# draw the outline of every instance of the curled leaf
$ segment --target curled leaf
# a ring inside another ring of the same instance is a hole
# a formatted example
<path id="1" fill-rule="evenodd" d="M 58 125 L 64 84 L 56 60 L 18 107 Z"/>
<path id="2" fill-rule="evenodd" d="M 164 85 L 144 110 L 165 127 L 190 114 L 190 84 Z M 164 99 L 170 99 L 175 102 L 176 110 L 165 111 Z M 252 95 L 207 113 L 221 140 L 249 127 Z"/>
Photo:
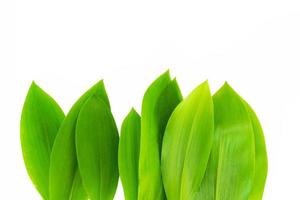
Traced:
<path id="1" fill-rule="evenodd" d="M 118 157 L 119 161 L 119 171 L 126 200 L 138 200 L 138 167 L 139 163 L 140 143 L 140 132 L 141 120 L 139 115 L 133 108 L 128 115 L 127 115 L 122 124 L 121 130 L 121 134 L 119 144 L 119 153 Z"/>
<path id="2" fill-rule="evenodd" d="M 89 97 L 93 95 L 97 96 L 103 100 L 109 108 L 109 102 L 104 86 L 103 81 L 100 81 L 79 98 L 79 99 L 73 106 L 63 121 L 57 135 L 56 139 L 54 143 L 52 152 L 51 156 L 50 171 L 49 183 L 50 199 L 53 200 L 59 200 L 57 199 L 65 200 L 69 199 L 76 200 L 76 199 L 81 200 L 81 196 L 86 196 L 85 199 L 87 199 L 87 195 L 81 194 L 84 189 L 81 180 L 77 180 L 81 178 L 77 171 L 78 167 L 75 144 L 75 134 L 76 126 L 78 115 L 83 105 Z"/>
<path id="3" fill-rule="evenodd" d="M 49 175 L 50 156 L 53 144 L 59 128 L 64 117 L 64 113 L 56 102 L 37 85 L 33 82 L 28 92 L 22 112 L 21 121 L 21 141 L 23 156 L 27 171 L 33 183 L 43 198 L 44 199 L 48 199 L 49 193 L 48 189 Z"/>
<path id="4" fill-rule="evenodd" d="M 212 145 L 213 139 L 214 124 L 213 117 L 213 105 L 208 83 L 204 82 L 199 86 L 186 98 L 178 105 L 172 114 L 167 125 L 163 141 L 162 152 L 162 173 L 164 185 L 167 197 L 168 200 L 186 200 L 193 199 L 199 190 L 209 157 Z"/>
<path id="5" fill-rule="evenodd" d="M 83 184 L 91 200 L 112 200 L 116 190 L 119 175 L 118 172 L 118 142 L 119 138 L 117 128 L 114 119 L 110 110 L 106 103 L 97 96 L 92 96 L 84 104 L 78 116 L 76 130 L 76 146 L 79 170 L 81 175 Z"/>
<path id="6" fill-rule="evenodd" d="M 176 81 L 171 79 L 168 71 L 154 81 L 147 90 L 144 96 L 142 105 L 141 124 L 141 137 L 140 146 L 139 169 L 139 182 L 138 199 L 143 200 L 154 200 L 165 199 L 165 194 L 162 181 L 160 164 L 161 156 L 161 148 L 163 135 L 168 119 L 176 106 L 181 101 L 182 97 Z"/>

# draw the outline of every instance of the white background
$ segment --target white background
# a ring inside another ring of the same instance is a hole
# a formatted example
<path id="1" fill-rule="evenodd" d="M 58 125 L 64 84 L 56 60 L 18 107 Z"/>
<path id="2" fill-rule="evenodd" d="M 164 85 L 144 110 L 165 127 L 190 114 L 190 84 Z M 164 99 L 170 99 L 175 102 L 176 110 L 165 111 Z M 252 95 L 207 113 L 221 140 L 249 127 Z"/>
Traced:
<path id="1" fill-rule="evenodd" d="M 300 76 L 299 72 L 300 62 L 300 5 L 298 0 L 254 0 L 250 1 L 232 0 L 219 0 L 177 1 L 155 0 L 147 1 L 137 0 L 107 1 L 99 0 L 95 1 L 61 0 L 44 1 L 38 0 L 15 1 L 3 0 L 0 4 L 0 149 L 0 199 L 41 199 L 28 178 L 22 159 L 19 137 L 19 124 L 22 105 L 32 80 L 36 81 L 41 87 L 54 97 L 66 113 L 81 94 L 100 79 L 104 79 L 118 127 L 132 105 L 140 112 L 142 96 L 148 85 L 160 74 L 170 68 L 172 76 L 176 76 L 184 95 L 208 78 L 213 93 L 227 80 L 237 92 L 249 102 L 258 114 L 265 132 L 269 159 L 269 171 L 264 200 L 285 199 L 292 200 L 300 199 L 299 187 L 300 173 Z M 120 183 L 115 199 L 124 199 Z"/>

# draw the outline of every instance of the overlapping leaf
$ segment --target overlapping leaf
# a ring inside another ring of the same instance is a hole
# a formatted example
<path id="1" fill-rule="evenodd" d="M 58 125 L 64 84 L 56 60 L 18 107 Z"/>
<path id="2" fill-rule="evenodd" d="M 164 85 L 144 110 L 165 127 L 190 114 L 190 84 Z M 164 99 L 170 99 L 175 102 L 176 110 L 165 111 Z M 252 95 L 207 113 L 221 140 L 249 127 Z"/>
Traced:
<path id="1" fill-rule="evenodd" d="M 56 102 L 38 86 L 33 82 L 28 92 L 24 105 L 21 118 L 21 141 L 23 156 L 27 171 L 33 183 L 43 198 L 44 199 L 48 199 L 49 193 L 48 189 L 49 175 L 50 156 L 53 144 L 59 128 L 64 117 L 64 113 Z"/>
<path id="2" fill-rule="evenodd" d="M 168 200 L 181 200 L 194 199 L 195 195 L 199 190 L 209 157 L 213 140 L 214 121 L 213 120 L 213 105 L 208 83 L 206 82 L 199 86 L 186 98 L 177 106 L 170 118 L 164 135 L 162 151 L 162 174 L 166 193 Z"/>
<path id="3" fill-rule="evenodd" d="M 232 200 L 248 200 L 253 185 L 253 181 L 255 166 L 255 144 L 252 123 L 247 110 L 244 105 L 243 101 L 235 91 L 226 83 L 224 85 L 213 97 L 215 116 L 214 114 L 215 123 L 214 142 L 205 177 L 203 181 L 198 195 L 198 199 Z"/>
<path id="4" fill-rule="evenodd" d="M 252 125 L 255 141 L 255 166 L 254 179 L 251 192 L 250 195 L 249 200 L 261 200 L 262 198 L 268 170 L 267 154 L 265 141 L 262 128 L 258 119 L 255 113 L 248 103 L 247 104 L 244 100 L 244 104 L 246 108 L 251 119 Z"/>
<path id="5" fill-rule="evenodd" d="M 124 190 L 125 200 L 138 200 L 138 168 L 139 162 L 140 144 L 141 120 L 139 115 L 133 108 L 128 115 L 127 115 L 122 124 L 121 130 L 121 134 L 119 144 L 119 171 L 122 184 Z"/>
<path id="6" fill-rule="evenodd" d="M 70 199 L 77 200 L 82 200 L 82 196 L 86 197 L 83 199 L 87 199 L 87 194 L 84 194 L 84 189 L 81 180 L 78 180 L 81 178 L 77 171 L 78 169 L 75 144 L 75 134 L 77 118 L 81 108 L 88 98 L 94 95 L 98 97 L 104 101 L 109 108 L 109 102 L 104 86 L 103 81 L 101 81 L 95 85 L 84 94 L 79 99 L 73 106 L 68 114 L 65 118 L 58 132 L 53 148 L 51 156 L 50 173 L 49 181 L 50 199 L 53 200 L 65 200 Z"/>
<path id="7" fill-rule="evenodd" d="M 266 147 L 262 128 L 254 110 L 226 83 L 212 98 L 207 81 L 202 83 L 186 98 L 181 103 L 182 97 L 176 81 L 171 79 L 168 71 L 153 82 L 147 90 L 143 98 L 141 118 L 133 109 L 127 116 L 122 125 L 120 143 L 118 144 L 118 131 L 110 109 L 109 101 L 102 80 L 95 85 L 78 99 L 66 117 L 55 101 L 34 83 L 30 88 L 23 109 L 21 119 L 21 143 L 25 164 L 30 177 L 43 199 L 58 200 L 113 200 L 118 181 L 118 165 L 126 200 L 197 200 L 261 200 L 263 194 L 268 168 Z"/>
<path id="8" fill-rule="evenodd" d="M 138 199 L 143 200 L 154 200 L 165 199 L 165 195 L 162 181 L 160 165 L 162 140 L 164 131 L 169 117 L 174 109 L 181 100 L 182 98 L 176 80 L 172 81 L 168 72 L 166 72 L 153 82 L 147 90 L 143 98 L 141 120 L 141 137 L 140 146 L 139 169 L 139 178 Z"/>
<path id="9" fill-rule="evenodd" d="M 117 185 L 119 175 L 118 172 L 118 142 L 119 138 L 117 128 L 111 112 L 106 102 L 105 102 L 98 97 L 93 95 L 86 101 L 82 107 L 77 120 L 76 133 L 76 145 L 78 164 L 83 183 L 90 199 L 93 200 L 112 200 L 114 196 Z"/>

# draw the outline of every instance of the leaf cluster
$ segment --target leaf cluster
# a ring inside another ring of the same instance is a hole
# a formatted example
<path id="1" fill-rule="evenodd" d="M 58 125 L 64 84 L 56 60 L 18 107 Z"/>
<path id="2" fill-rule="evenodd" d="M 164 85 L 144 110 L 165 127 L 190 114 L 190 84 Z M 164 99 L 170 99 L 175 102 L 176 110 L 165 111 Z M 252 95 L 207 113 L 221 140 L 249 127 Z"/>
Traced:
<path id="1" fill-rule="evenodd" d="M 204 82 L 198 86 L 187 96 L 183 98 L 176 79 L 171 79 L 168 71 L 161 75 L 149 86 L 144 95 L 140 114 L 132 108 L 123 121 L 120 131 L 120 139 L 103 81 L 98 82 L 80 97 L 66 115 L 55 101 L 33 81 L 29 90 L 24 105 L 21 118 L 21 143 L 24 161 L 28 174 L 44 200 L 110 200 L 114 198 L 118 182 L 120 176 L 126 200 L 258 200 L 262 199 L 268 168 L 266 146 L 262 128 L 254 111 L 246 101 L 235 92 L 227 82 L 212 96 L 208 82 Z"/>

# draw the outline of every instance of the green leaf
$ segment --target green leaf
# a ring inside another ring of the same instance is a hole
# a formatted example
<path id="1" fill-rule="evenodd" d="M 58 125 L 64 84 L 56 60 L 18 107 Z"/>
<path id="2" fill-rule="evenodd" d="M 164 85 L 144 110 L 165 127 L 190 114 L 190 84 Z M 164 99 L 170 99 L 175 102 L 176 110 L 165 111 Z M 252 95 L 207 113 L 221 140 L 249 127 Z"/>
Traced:
<path id="1" fill-rule="evenodd" d="M 167 197 L 168 200 L 186 200 L 193 199 L 195 195 L 199 190 L 204 173 L 208 162 L 213 140 L 214 123 L 213 112 L 213 105 L 208 83 L 206 81 L 200 85 L 186 98 L 178 105 L 172 114 L 167 125 L 163 141 L 162 154 L 162 172 L 164 185 Z"/>
<path id="2" fill-rule="evenodd" d="M 71 193 L 70 191 L 70 195 L 69 199 L 75 199 L 82 200 L 87 199 L 87 192 L 86 192 L 84 187 L 83 186 L 81 176 L 79 170 L 77 170 L 75 175 L 74 178 Z"/>
<path id="3" fill-rule="evenodd" d="M 111 112 L 106 102 L 95 96 L 92 96 L 86 101 L 81 110 L 78 117 L 76 129 L 76 143 L 78 163 L 80 173 L 82 178 L 83 184 L 91 200 L 112 200 L 116 190 L 119 175 L 118 172 L 118 141 L 119 139 L 117 127 Z"/>
<path id="4" fill-rule="evenodd" d="M 248 103 L 247 104 L 245 100 L 244 102 L 245 106 L 247 109 L 250 116 L 254 133 L 255 143 L 255 174 L 251 193 L 249 199 L 250 200 L 261 200 L 263 195 L 264 188 L 267 176 L 268 167 L 267 154 L 266 148 L 265 141 L 262 128 L 258 119 L 255 113 Z"/>
<path id="5" fill-rule="evenodd" d="M 82 106 L 89 97 L 95 95 L 102 99 L 107 105 L 109 108 L 109 101 L 104 86 L 103 81 L 100 81 L 79 98 L 79 99 L 73 106 L 63 121 L 57 135 L 56 139 L 54 143 L 52 152 L 51 156 L 49 184 L 50 196 L 50 200 L 69 200 L 67 199 L 77 200 L 75 199 L 81 200 L 82 195 L 80 191 L 84 190 L 80 180 L 80 176 L 76 175 L 78 169 L 76 152 L 75 143 L 75 131 L 78 115 Z M 78 184 L 74 184 L 75 181 Z M 81 194 L 78 196 L 75 194 Z"/>
<path id="6" fill-rule="evenodd" d="M 24 105 L 21 118 L 21 143 L 23 155 L 27 171 L 33 183 L 43 198 L 44 199 L 48 199 L 49 193 L 48 185 L 49 179 L 49 174 L 50 156 L 52 148 L 57 132 L 64 117 L 64 113 L 56 102 L 38 86 L 33 82 L 28 92 Z"/>
<path id="7" fill-rule="evenodd" d="M 118 157 L 119 161 L 119 170 L 120 176 L 124 190 L 125 198 L 127 200 L 138 200 L 138 168 L 139 162 L 140 144 L 141 120 L 139 115 L 133 108 L 128 115 L 127 115 L 122 124 L 121 130 L 121 134 L 119 144 L 119 153 Z"/>
<path id="8" fill-rule="evenodd" d="M 214 117 L 215 123 L 214 142 L 206 173 L 201 186 L 197 199 L 209 200 L 213 199 L 220 200 L 248 200 L 252 188 L 255 168 L 255 159 L 254 136 L 251 119 L 241 97 L 226 83 L 213 97 L 214 109 L 215 113 Z"/>
<path id="9" fill-rule="evenodd" d="M 163 135 L 168 119 L 176 106 L 181 101 L 182 97 L 179 89 L 176 80 L 171 81 L 170 76 L 168 71 L 162 75 L 150 85 L 145 94 L 143 99 L 141 119 L 141 136 L 140 147 L 139 170 L 139 183 L 138 200 L 154 200 L 165 199 L 165 194 L 162 181 L 160 164 L 161 156 L 161 148 Z"/>

